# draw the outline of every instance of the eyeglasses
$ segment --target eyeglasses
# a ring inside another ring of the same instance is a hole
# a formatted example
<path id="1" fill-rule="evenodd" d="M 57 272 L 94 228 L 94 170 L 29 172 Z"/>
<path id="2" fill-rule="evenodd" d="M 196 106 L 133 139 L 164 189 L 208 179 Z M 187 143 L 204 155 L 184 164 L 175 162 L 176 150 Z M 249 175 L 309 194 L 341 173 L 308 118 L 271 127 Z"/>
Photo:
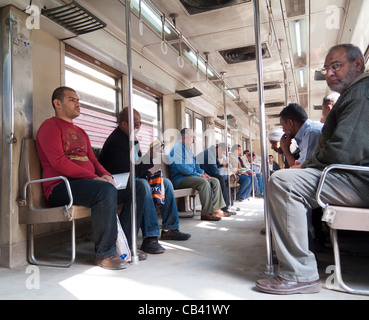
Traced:
<path id="1" fill-rule="evenodd" d="M 336 72 L 341 69 L 343 65 L 349 62 L 350 61 L 345 61 L 347 62 L 336 62 L 331 64 L 330 66 L 322 68 L 321 71 L 321 72 L 323 75 L 327 75 L 330 69 L 334 72 Z"/>
<path id="2" fill-rule="evenodd" d="M 136 129 L 140 129 L 142 125 L 142 122 L 135 122 L 134 125 L 135 130 Z M 128 121 L 122 120 L 125 122 L 128 124 Z"/>
<path id="3" fill-rule="evenodd" d="M 134 128 L 137 129 L 138 129 L 142 126 L 142 122 L 135 122 L 134 124 Z"/>

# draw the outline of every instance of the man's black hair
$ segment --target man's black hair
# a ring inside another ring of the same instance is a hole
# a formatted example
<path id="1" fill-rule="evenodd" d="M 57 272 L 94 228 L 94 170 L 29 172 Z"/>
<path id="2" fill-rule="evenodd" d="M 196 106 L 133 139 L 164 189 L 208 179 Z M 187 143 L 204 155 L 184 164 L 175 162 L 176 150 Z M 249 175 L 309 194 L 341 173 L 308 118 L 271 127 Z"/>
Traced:
<path id="1" fill-rule="evenodd" d="M 305 110 L 301 105 L 293 103 L 284 108 L 280 114 L 280 116 L 284 121 L 291 120 L 295 121 L 302 124 L 305 123 L 308 118 L 308 116 Z"/>

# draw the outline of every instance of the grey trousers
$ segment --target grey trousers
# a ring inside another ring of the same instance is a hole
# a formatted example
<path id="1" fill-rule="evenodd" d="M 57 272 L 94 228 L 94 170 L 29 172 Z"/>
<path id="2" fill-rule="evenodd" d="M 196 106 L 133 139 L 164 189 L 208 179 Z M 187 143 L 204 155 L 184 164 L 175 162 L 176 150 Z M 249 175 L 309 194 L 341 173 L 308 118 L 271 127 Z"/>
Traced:
<path id="1" fill-rule="evenodd" d="M 322 171 L 317 169 L 289 169 L 279 171 L 273 174 L 269 182 L 268 193 L 268 201 L 273 239 L 279 264 L 277 273 L 280 277 L 290 281 L 305 282 L 315 281 L 319 279 L 316 260 L 314 254 L 309 251 L 308 234 L 308 220 L 307 215 L 309 210 L 320 207 L 316 201 L 316 193 Z M 335 171 L 328 174 L 325 186 L 322 195 L 322 201 L 339 206 L 344 206 L 367 207 L 369 203 L 361 199 L 358 193 L 352 185 L 347 175 L 341 171 Z"/>
<path id="2" fill-rule="evenodd" d="M 226 205 L 222 195 L 222 190 L 218 179 L 212 177 L 208 182 L 205 178 L 198 177 L 185 177 L 179 184 L 177 189 L 194 188 L 199 192 L 200 200 L 202 207 L 201 215 L 205 215 L 212 214 L 216 210 L 226 207 Z M 212 199 L 211 185 L 213 190 L 214 199 Z"/>

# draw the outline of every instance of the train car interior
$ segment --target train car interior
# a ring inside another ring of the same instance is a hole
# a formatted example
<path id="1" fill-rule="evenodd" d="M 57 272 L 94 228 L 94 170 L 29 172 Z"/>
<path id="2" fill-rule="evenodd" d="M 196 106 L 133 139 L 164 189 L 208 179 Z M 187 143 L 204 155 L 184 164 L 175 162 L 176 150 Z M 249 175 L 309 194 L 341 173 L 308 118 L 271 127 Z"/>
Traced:
<path id="1" fill-rule="evenodd" d="M 323 289 L 319 294 L 281 297 L 263 294 L 255 288 L 255 282 L 264 275 L 273 253 L 268 223 L 265 218 L 265 198 L 252 195 L 247 201 L 233 203 L 238 214 L 215 223 L 200 220 L 200 198 L 182 197 L 177 199 L 181 230 L 192 234 L 191 240 L 184 242 L 160 241 L 166 251 L 163 255 L 149 255 L 147 261 L 131 264 L 122 272 L 112 272 L 95 267 L 90 213 L 73 213 L 76 245 L 70 235 L 72 224 L 62 218 L 37 218 L 30 237 L 30 228 L 23 195 L 25 182 L 23 168 L 36 163 L 24 163 L 24 145 L 35 137 L 44 120 L 55 116 L 50 97 L 57 87 L 66 86 L 74 88 L 80 97 L 81 115 L 73 122 L 86 131 L 97 157 L 107 138 L 117 126 L 117 115 L 124 107 L 132 107 L 141 113 L 142 125 L 138 137 L 142 152 L 146 154 L 152 142 L 158 139 L 164 143 L 163 154 L 168 154 L 179 138 L 179 131 L 186 127 L 192 129 L 196 138 L 192 151 L 196 155 L 214 145 L 226 141 L 229 148 L 236 145 L 255 154 L 255 164 L 263 167 L 269 154 L 283 167 L 282 157 L 272 149 L 267 136 L 274 130 L 280 128 L 280 113 L 290 102 L 302 105 L 312 121 L 322 121 L 322 99 L 331 93 L 322 71 L 329 48 L 342 43 L 353 43 L 365 54 L 366 72 L 369 72 L 369 51 L 368 0 L 117 0 L 0 0 L 1 86 L 1 112 L 0 263 L 0 299 L 32 299 L 211 300 L 292 299 L 333 300 L 369 300 L 368 296 L 350 294 L 336 286 L 333 252 L 327 225 L 322 222 L 325 247 L 321 248 L 312 238 L 312 248 L 317 257 Z M 367 232 L 346 232 L 339 232 L 343 276 L 349 285 L 368 291 L 369 239 Z M 75 261 L 68 268 L 36 266 L 29 263 L 29 240 L 40 258 L 64 261 L 75 253 Z M 143 236 L 139 233 L 137 240 L 139 249 Z M 131 22 L 127 23 L 127 2 Z M 267 227 L 267 235 L 260 232 Z M 260 102 L 261 85 L 263 96 Z"/>

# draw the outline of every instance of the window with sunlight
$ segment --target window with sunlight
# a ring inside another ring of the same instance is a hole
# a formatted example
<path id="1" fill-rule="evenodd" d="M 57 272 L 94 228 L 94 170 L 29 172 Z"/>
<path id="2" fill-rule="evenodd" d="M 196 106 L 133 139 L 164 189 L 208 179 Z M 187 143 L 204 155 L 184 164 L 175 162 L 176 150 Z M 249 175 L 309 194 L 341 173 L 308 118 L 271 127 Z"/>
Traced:
<path id="1" fill-rule="evenodd" d="M 142 124 L 141 128 L 137 136 L 140 143 L 141 150 L 144 155 L 149 149 L 151 143 L 157 139 L 162 140 L 160 117 L 159 99 L 137 88 L 134 88 L 133 93 L 133 107 L 139 112 L 141 116 Z"/>
<path id="2" fill-rule="evenodd" d="M 101 148 L 109 135 L 116 127 L 117 116 L 120 92 L 121 92 L 120 86 L 121 78 L 93 65 L 87 61 L 83 61 L 80 57 L 67 54 L 65 57 L 65 85 L 76 90 L 79 96 L 81 104 L 81 114 L 79 118 L 75 119 L 74 123 L 84 129 L 90 137 L 91 143 L 94 148 Z"/>

